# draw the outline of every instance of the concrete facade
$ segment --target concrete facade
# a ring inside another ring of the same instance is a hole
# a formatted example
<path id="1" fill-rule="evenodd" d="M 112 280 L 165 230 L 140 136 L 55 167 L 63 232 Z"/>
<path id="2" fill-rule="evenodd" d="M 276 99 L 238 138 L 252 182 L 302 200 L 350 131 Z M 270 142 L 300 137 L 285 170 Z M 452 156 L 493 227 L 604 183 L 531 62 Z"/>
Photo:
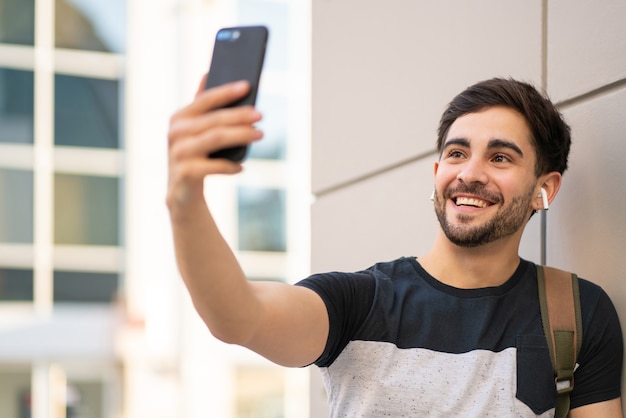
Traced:
<path id="1" fill-rule="evenodd" d="M 520 78 L 544 89 L 559 106 L 572 128 L 573 143 L 569 170 L 565 173 L 563 186 L 546 219 L 546 234 L 542 234 L 539 215 L 528 224 L 522 243 L 521 256 L 540 263 L 544 247 L 547 264 L 571 270 L 601 285 L 610 295 L 626 325 L 626 258 L 620 255 L 626 246 L 626 185 L 626 166 L 618 160 L 626 151 L 626 119 L 622 116 L 626 107 L 626 2 L 616 0 L 599 3 L 559 0 L 448 2 L 393 0 L 382 3 L 369 0 L 313 1 L 312 18 L 312 188 L 315 200 L 312 210 L 312 271 L 363 269 L 375 262 L 402 256 L 418 256 L 430 248 L 437 224 L 429 197 L 431 193 L 437 122 L 443 109 L 452 96 L 476 81 L 496 76 Z M 312 392 L 312 416 L 324 416 L 326 399 L 314 372 Z"/>

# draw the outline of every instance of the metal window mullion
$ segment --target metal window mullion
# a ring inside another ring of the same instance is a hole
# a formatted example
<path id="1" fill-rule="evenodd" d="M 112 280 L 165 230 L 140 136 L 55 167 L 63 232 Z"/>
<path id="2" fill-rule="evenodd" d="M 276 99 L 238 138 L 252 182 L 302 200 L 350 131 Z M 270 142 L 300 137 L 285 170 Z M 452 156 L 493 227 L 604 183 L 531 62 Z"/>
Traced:
<path id="1" fill-rule="evenodd" d="M 37 0 L 35 4 L 35 49 L 34 72 L 34 222 L 34 303 L 35 309 L 39 314 L 50 315 L 52 311 L 53 299 L 52 283 L 53 271 L 52 249 L 53 241 L 53 175 L 54 89 L 54 65 L 53 61 L 54 43 L 54 0 Z"/>
<path id="2" fill-rule="evenodd" d="M 50 417 L 51 394 L 49 378 L 49 372 L 50 366 L 48 362 L 44 361 L 38 361 L 33 364 L 31 374 L 31 393 L 32 397 L 31 406 L 31 413 L 33 418 Z"/>

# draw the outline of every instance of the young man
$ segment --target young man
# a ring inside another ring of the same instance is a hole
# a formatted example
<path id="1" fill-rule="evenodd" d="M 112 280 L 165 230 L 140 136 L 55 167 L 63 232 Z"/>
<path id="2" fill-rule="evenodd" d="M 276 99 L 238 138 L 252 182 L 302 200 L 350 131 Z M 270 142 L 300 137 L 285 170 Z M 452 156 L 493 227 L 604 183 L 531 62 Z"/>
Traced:
<path id="1" fill-rule="evenodd" d="M 434 167 L 434 207 L 441 227 L 430 252 L 422 256 L 381 263 L 361 272 L 316 274 L 295 285 L 247 281 L 233 253 L 220 234 L 204 200 L 203 181 L 206 175 L 239 173 L 242 165 L 205 156 L 227 146 L 250 144 L 263 136 L 253 125 L 262 117 L 253 107 L 219 109 L 247 93 L 246 83 L 235 83 L 198 93 L 192 103 L 172 116 L 169 135 L 170 175 L 167 201 L 170 212 L 179 268 L 196 308 L 212 333 L 223 341 L 248 347 L 278 364 L 295 367 L 314 363 L 321 368 L 334 417 L 414 416 L 447 417 L 550 417 L 554 414 L 556 390 L 540 316 L 535 265 L 518 257 L 521 235 L 530 216 L 556 197 L 567 162 L 570 145 L 569 128 L 551 102 L 529 85 L 514 80 L 492 79 L 473 85 L 454 98 L 442 117 L 437 144 L 440 156 Z M 584 339 L 575 374 L 575 388 L 571 395 L 571 418 L 622 417 L 620 380 L 623 354 L 621 330 L 613 304 L 599 287 L 580 279 Z"/>

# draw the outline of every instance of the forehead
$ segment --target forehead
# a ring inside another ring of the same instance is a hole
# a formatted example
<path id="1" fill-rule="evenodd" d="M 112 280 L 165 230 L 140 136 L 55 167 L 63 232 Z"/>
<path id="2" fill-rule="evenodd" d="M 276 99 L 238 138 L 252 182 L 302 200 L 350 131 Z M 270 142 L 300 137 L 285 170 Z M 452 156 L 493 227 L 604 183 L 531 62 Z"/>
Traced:
<path id="1" fill-rule="evenodd" d="M 466 139 L 471 145 L 478 145 L 485 141 L 485 143 L 495 139 L 509 141 L 526 150 L 532 150 L 531 132 L 526 120 L 520 113 L 513 109 L 506 107 L 498 106 L 496 107 L 490 107 L 477 112 L 466 114 L 456 119 L 451 125 L 444 142 L 443 147 L 445 148 L 448 141 L 452 139 Z"/>

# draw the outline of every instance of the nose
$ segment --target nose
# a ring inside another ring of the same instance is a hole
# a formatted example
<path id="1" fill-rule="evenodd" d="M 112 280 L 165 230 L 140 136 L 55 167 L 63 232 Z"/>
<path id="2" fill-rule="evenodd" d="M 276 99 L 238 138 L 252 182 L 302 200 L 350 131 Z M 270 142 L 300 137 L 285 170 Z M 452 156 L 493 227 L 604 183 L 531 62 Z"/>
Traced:
<path id="1" fill-rule="evenodd" d="M 463 164 L 459 172 L 456 177 L 460 181 L 467 184 L 474 183 L 486 184 L 488 181 L 488 177 L 483 165 L 482 162 L 475 159 L 470 159 L 464 164 Z"/>

